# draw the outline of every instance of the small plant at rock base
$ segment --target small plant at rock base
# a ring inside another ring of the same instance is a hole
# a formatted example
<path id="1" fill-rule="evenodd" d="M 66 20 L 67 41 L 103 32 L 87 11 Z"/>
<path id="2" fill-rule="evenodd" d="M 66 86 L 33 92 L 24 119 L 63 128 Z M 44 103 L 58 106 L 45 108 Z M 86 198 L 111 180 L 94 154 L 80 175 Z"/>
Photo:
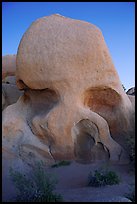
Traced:
<path id="1" fill-rule="evenodd" d="M 71 164 L 71 161 L 67 161 L 63 160 L 64 161 L 61 161 L 57 163 L 52 165 L 51 167 L 53 168 L 62 166 L 66 166 Z"/>
<path id="2" fill-rule="evenodd" d="M 92 172 L 89 173 L 89 177 L 88 177 L 89 179 L 88 186 L 99 187 L 107 185 L 110 185 L 119 184 L 120 180 L 118 176 L 115 172 L 107 170 L 95 170 L 94 172 L 94 176 Z"/>
<path id="3" fill-rule="evenodd" d="M 13 171 L 12 167 L 10 170 L 10 174 L 11 178 L 15 185 L 19 193 L 18 194 L 16 198 L 16 201 L 19 202 L 62 202 L 62 196 L 53 192 L 54 188 L 55 190 L 55 185 L 57 184 L 57 180 L 50 174 L 49 174 L 46 172 L 42 163 L 36 163 L 35 168 L 29 175 L 24 175 L 21 173 L 17 171 Z"/>
<path id="4" fill-rule="evenodd" d="M 129 134 L 128 137 L 126 137 L 127 146 L 130 158 L 131 161 L 134 165 L 135 163 L 135 135 L 133 134 Z"/>

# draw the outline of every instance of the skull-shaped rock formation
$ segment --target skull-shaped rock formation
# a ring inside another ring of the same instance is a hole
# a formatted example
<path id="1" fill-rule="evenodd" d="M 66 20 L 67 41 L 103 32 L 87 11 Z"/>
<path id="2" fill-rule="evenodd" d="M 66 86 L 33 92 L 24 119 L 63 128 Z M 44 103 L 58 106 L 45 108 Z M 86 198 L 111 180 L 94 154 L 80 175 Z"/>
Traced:
<path id="1" fill-rule="evenodd" d="M 74 159 L 80 162 L 92 162 L 98 160 L 108 160 L 116 162 L 127 162 L 128 158 L 124 148 L 124 138 L 131 126 L 131 118 L 133 114 L 133 107 L 128 97 L 124 91 L 117 73 L 113 64 L 107 47 L 100 29 L 90 23 L 78 20 L 67 18 L 56 14 L 50 16 L 44 17 L 37 20 L 30 26 L 23 36 L 20 43 L 17 54 L 17 67 L 16 74 L 18 87 L 24 91 L 24 95 L 14 104 L 6 108 L 3 112 L 3 146 L 8 149 L 10 143 L 11 151 L 18 152 L 19 157 L 26 161 L 30 162 L 29 158 L 40 158 L 46 161 L 51 161 L 63 159 Z"/>

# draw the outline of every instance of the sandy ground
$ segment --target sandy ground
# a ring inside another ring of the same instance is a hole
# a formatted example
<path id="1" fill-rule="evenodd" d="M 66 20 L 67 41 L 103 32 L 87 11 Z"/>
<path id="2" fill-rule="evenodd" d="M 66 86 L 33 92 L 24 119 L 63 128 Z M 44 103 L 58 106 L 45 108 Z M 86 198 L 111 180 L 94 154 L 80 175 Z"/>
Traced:
<path id="1" fill-rule="evenodd" d="M 129 189 L 130 185 L 134 183 L 135 175 L 133 168 L 129 165 L 113 165 L 101 163 L 87 164 L 80 164 L 73 161 L 70 165 L 66 166 L 61 166 L 57 168 L 54 168 L 48 167 L 47 170 L 48 171 L 55 176 L 58 180 L 58 184 L 56 185 L 56 189 L 55 191 L 63 196 L 63 201 L 66 202 L 111 202 L 107 200 L 110 200 L 119 196 L 125 197 L 125 193 L 129 193 Z M 107 186 L 101 187 L 91 187 L 87 186 L 88 182 L 88 176 L 90 171 L 95 171 L 93 170 L 97 169 L 101 167 L 106 167 L 111 170 L 115 171 L 119 176 L 121 180 L 120 184 L 118 185 Z M 13 192 L 12 188 L 13 188 L 12 184 L 10 185 L 6 186 L 4 198 L 8 197 L 10 198 L 6 201 L 10 201 L 11 193 L 8 195 L 9 191 Z"/>
<path id="2" fill-rule="evenodd" d="M 81 164 L 74 162 L 73 162 L 68 166 L 64 166 L 56 168 L 49 169 L 50 171 L 51 172 L 57 176 L 58 180 L 57 188 L 56 192 L 60 193 L 63 197 L 65 202 L 104 202 L 108 200 L 116 197 L 119 196 L 125 197 L 125 194 L 130 192 L 129 191 L 130 184 L 134 183 L 134 172 L 130 165 L 112 165 L 108 164 L 108 165 L 102 163 L 92 164 Z M 111 170 L 115 171 L 119 176 L 121 181 L 119 185 L 106 186 L 102 187 L 91 187 L 87 186 L 89 172 L 99 168 L 101 167 L 106 167 Z"/>

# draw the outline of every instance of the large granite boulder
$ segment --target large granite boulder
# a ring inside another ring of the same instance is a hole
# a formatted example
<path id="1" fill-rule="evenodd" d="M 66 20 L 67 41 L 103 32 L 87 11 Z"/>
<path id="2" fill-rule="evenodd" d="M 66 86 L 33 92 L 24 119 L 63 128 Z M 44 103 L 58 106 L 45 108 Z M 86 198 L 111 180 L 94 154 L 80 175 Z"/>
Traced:
<path id="1" fill-rule="evenodd" d="M 56 14 L 50 16 L 44 17 L 37 20 L 30 26 L 23 36 L 18 49 L 17 58 L 17 68 L 16 73 L 18 89 L 24 90 L 24 95 L 14 104 L 6 108 L 3 112 L 3 146 L 9 147 L 10 151 L 14 151 L 25 161 L 31 162 L 33 158 L 40 158 L 46 162 L 67 159 L 73 159 L 82 162 L 93 162 L 97 160 L 108 160 L 119 163 L 125 163 L 129 162 L 127 153 L 124 148 L 125 138 L 131 128 L 132 118 L 134 111 L 130 100 L 124 91 L 118 75 L 111 58 L 103 36 L 99 28 L 89 23 L 83 21 L 67 18 Z M 29 159 L 30 151 L 33 157 Z M 12 143 L 17 148 L 12 148 Z"/>

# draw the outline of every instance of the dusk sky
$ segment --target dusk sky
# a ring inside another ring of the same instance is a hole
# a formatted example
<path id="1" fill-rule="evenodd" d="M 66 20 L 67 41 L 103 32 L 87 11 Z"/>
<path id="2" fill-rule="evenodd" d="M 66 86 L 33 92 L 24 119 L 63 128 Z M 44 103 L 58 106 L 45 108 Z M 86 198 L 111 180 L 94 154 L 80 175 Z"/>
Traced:
<path id="1" fill-rule="evenodd" d="M 127 90 L 135 85 L 135 2 L 9 2 L 3 2 L 2 5 L 2 55 L 12 54 L 16 54 L 21 39 L 24 33 L 27 29 L 36 19 L 53 14 L 57 13 L 61 15 L 75 19 L 83 20 L 94 24 L 101 29 L 107 45 L 109 49 L 113 62 L 118 73 L 122 84 L 124 85 Z"/>

